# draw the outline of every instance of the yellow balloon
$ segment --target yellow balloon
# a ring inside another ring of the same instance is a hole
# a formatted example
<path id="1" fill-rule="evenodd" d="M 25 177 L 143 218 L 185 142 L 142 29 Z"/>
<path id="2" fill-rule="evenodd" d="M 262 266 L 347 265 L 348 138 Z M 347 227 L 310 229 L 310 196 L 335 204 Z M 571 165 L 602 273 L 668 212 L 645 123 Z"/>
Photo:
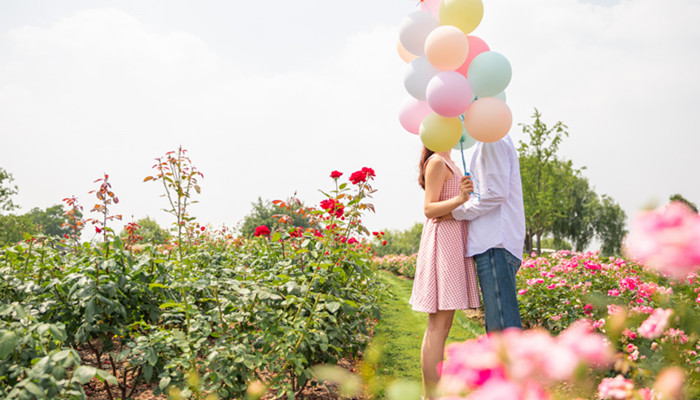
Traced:
<path id="1" fill-rule="evenodd" d="M 484 10 L 482 0 L 443 0 L 440 5 L 439 14 L 439 20 L 441 25 L 452 25 L 457 27 L 466 34 L 470 34 L 480 23 L 483 17 Z"/>
<path id="2" fill-rule="evenodd" d="M 422 122 L 419 131 L 421 142 L 429 149 L 435 152 L 442 152 L 452 149 L 458 143 L 461 138 L 463 127 L 459 117 L 451 118 L 443 117 L 436 113 L 430 113 Z"/>

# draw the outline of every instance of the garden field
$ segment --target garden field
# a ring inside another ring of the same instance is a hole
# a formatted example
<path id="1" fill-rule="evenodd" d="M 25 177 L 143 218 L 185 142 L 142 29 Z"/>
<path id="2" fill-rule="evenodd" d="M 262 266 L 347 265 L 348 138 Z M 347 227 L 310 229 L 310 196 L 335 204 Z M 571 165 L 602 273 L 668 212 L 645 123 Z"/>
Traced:
<path id="1" fill-rule="evenodd" d="M 249 236 L 200 225 L 187 211 L 199 191 L 198 172 L 182 151 L 167 153 L 145 180 L 162 184 L 175 223 L 169 240 L 145 242 L 132 222 L 120 236 L 113 232 L 110 206 L 118 201 L 106 176 L 97 180 L 95 218 L 83 219 L 80 205 L 69 197 L 65 237 L 28 234 L 24 241 L 0 248 L 0 397 L 10 399 L 209 399 L 380 398 L 408 400 L 420 398 L 420 343 L 426 323 L 425 315 L 411 311 L 408 304 L 415 268 L 416 255 L 375 256 L 375 248 L 385 243 L 383 231 L 370 234 L 362 224 L 363 213 L 371 210 L 373 170 L 367 167 L 352 173 L 346 183 L 338 170 L 330 173 L 334 185 L 317 207 L 307 207 L 297 200 L 274 201 L 274 224 L 256 226 Z M 630 247 L 650 268 L 623 258 L 565 251 L 526 257 L 518 274 L 519 302 L 525 330 L 485 336 L 478 314 L 456 313 L 442 374 L 442 391 L 455 399 L 700 399 L 699 313 L 700 295 L 696 254 L 700 217 L 679 205 L 649 213 L 653 228 L 630 233 Z M 102 240 L 82 243 L 79 235 L 90 224 Z"/>

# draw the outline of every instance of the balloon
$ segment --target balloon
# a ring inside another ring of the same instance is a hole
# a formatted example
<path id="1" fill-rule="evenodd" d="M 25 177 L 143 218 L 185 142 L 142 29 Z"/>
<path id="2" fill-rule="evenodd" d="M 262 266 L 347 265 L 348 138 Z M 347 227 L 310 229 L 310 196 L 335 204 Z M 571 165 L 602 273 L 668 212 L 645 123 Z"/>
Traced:
<path id="1" fill-rule="evenodd" d="M 489 46 L 481 39 L 477 36 L 467 35 L 468 43 L 468 52 L 466 60 L 464 62 L 456 71 L 460 73 L 466 77 L 468 77 L 468 70 L 469 66 L 474 58 L 478 55 L 482 53 L 490 50 Z"/>
<path id="2" fill-rule="evenodd" d="M 496 95 L 492 96 L 487 96 L 490 97 L 494 97 L 499 99 L 505 102 L 507 101 L 506 94 L 504 90 L 503 92 L 501 92 Z M 475 96 L 473 96 L 472 101 L 472 103 L 481 97 Z"/>
<path id="3" fill-rule="evenodd" d="M 512 74 L 512 69 L 510 63 L 502 54 L 492 51 L 488 51 L 480 54 L 474 58 L 468 70 L 468 79 L 472 87 L 473 93 L 479 97 L 485 97 L 494 96 L 503 91 L 507 87 L 511 80 Z"/>
<path id="4" fill-rule="evenodd" d="M 473 102 L 466 112 L 464 118 L 464 128 L 468 131 L 470 136 L 479 141 L 488 143 L 497 141 L 503 138 L 508 132 L 512 124 L 512 114 L 510 109 L 504 101 L 493 97 L 483 97 Z"/>
<path id="5" fill-rule="evenodd" d="M 454 70 L 464 63 L 467 57 L 468 49 L 468 39 L 458 28 L 451 26 L 440 26 L 432 31 L 427 37 L 425 41 L 425 55 L 434 67 L 443 71 Z"/>
<path id="6" fill-rule="evenodd" d="M 424 50 L 425 40 L 430 32 L 439 26 L 439 22 L 433 15 L 428 12 L 422 11 L 415 11 L 407 16 L 401 24 L 399 28 L 399 39 L 404 48 L 413 54 L 421 56 L 424 55 Z"/>
<path id="7" fill-rule="evenodd" d="M 443 0 L 439 9 L 439 20 L 441 25 L 450 25 L 455 26 L 462 30 L 465 35 L 471 33 L 480 23 L 483 17 L 483 4 L 481 0 Z"/>
<path id="8" fill-rule="evenodd" d="M 433 112 L 430 107 L 426 102 L 410 98 L 403 103 L 399 114 L 399 120 L 404 129 L 413 134 L 418 135 L 421 123 L 425 117 Z"/>
<path id="9" fill-rule="evenodd" d="M 404 62 L 409 63 L 415 59 L 419 57 L 420 56 L 415 55 L 404 48 L 400 41 L 398 41 L 397 44 L 397 52 Z"/>
<path id="10" fill-rule="evenodd" d="M 423 101 L 427 100 L 426 93 L 426 89 L 429 82 L 439 71 L 432 66 L 426 57 L 420 57 L 411 62 L 404 78 L 404 84 L 407 91 L 415 98 Z"/>
<path id="11" fill-rule="evenodd" d="M 463 131 L 460 139 L 457 144 L 452 148 L 455 150 L 465 150 L 470 148 L 475 145 L 477 141 L 469 135 L 465 128 Z"/>
<path id="12" fill-rule="evenodd" d="M 437 20 L 439 13 L 439 9 L 441 0 L 422 0 L 420 4 L 420 8 L 422 11 L 426 11 L 430 12 Z"/>
<path id="13" fill-rule="evenodd" d="M 449 150 L 459 141 L 463 128 L 459 118 L 449 118 L 443 117 L 435 113 L 430 113 L 423 121 L 420 126 L 420 137 L 425 147 L 435 152 L 441 152 Z"/>
<path id="14" fill-rule="evenodd" d="M 464 113 L 471 103 L 473 98 L 471 88 L 467 79 L 460 74 L 454 71 L 444 71 L 436 74 L 429 82 L 426 89 L 426 94 L 428 103 L 434 112 L 445 117 L 456 117 Z"/>

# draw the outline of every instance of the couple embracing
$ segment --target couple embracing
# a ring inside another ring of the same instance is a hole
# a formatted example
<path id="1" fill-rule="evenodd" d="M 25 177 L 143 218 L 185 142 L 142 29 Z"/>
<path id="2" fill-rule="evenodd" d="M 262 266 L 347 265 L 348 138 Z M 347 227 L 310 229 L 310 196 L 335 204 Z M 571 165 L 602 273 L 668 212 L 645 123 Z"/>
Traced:
<path id="1" fill-rule="evenodd" d="M 518 305 L 515 277 L 521 264 L 525 233 L 525 219 L 518 156 L 510 136 L 506 136 L 495 143 L 478 143 L 470 164 L 471 175 L 462 176 L 461 172 L 450 157 L 451 149 L 437 154 L 424 147 L 420 163 L 419 183 L 425 191 L 424 211 L 427 218 L 423 229 L 412 293 L 410 302 L 414 310 L 428 313 L 428 326 L 422 342 L 421 357 L 424 390 L 427 398 L 432 398 L 439 379 L 438 366 L 443 359 L 445 343 L 451 326 L 455 310 L 480 307 L 479 287 L 484 305 L 486 332 L 522 327 Z"/>

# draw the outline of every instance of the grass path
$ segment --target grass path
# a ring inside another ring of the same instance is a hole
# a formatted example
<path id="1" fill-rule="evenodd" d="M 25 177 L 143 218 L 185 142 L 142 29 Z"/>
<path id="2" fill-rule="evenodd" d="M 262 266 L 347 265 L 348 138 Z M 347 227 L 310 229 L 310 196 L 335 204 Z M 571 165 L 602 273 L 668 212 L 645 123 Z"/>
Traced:
<path id="1" fill-rule="evenodd" d="M 383 375 L 417 381 L 421 381 L 420 358 L 420 350 L 422 338 L 427 325 L 427 314 L 413 311 L 408 303 L 412 289 L 413 281 L 399 278 L 387 272 L 381 271 L 381 280 L 388 285 L 390 292 L 382 305 L 382 316 L 376 328 L 376 338 L 383 346 L 383 361 L 379 372 Z M 483 323 L 476 319 L 468 318 L 464 312 L 456 311 L 453 323 L 447 343 L 457 342 L 478 337 L 484 333 Z"/>

